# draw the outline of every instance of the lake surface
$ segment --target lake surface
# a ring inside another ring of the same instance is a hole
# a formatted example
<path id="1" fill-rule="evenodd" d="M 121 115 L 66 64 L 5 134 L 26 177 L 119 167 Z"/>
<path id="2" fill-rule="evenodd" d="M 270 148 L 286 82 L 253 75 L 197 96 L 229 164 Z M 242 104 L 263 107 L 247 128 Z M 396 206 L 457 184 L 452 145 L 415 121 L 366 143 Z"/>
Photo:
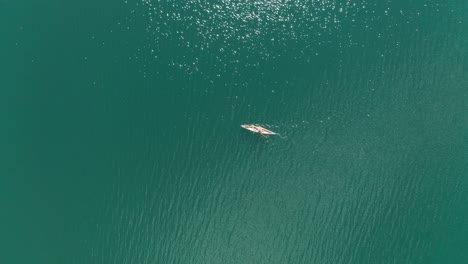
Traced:
<path id="1" fill-rule="evenodd" d="M 468 113 L 466 1 L 364 1 L 342 0 L 170 1 L 142 0 L 114 1 L 25 1 L 1 0 L 0 5 L 0 121 L 0 203 L 1 263 L 104 263 L 422 263 L 468 263 Z M 239 127 L 253 122 L 281 134 L 264 139 Z"/>

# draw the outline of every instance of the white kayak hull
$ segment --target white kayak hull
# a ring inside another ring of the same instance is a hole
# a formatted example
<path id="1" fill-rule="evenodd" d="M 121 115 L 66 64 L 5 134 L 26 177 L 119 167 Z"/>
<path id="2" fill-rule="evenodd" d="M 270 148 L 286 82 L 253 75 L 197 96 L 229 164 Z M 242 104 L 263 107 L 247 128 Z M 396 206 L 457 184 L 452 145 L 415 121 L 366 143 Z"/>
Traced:
<path id="1" fill-rule="evenodd" d="M 278 134 L 274 132 L 260 126 L 254 125 L 241 125 L 241 127 L 255 133 L 259 133 L 265 135 L 275 135 Z"/>

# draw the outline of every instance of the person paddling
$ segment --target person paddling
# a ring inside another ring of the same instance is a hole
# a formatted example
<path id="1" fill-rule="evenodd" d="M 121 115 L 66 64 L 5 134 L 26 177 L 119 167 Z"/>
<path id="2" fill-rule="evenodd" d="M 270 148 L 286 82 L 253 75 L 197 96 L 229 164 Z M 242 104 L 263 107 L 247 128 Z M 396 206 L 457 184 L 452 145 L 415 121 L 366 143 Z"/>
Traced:
<path id="1" fill-rule="evenodd" d="M 254 133 L 257 133 L 264 138 L 268 138 L 268 135 L 276 135 L 278 134 L 274 132 L 260 126 L 256 125 L 249 125 L 245 124 L 247 125 L 241 125 L 241 127 L 250 131 Z"/>
<path id="2" fill-rule="evenodd" d="M 269 137 L 267 135 L 263 134 L 261 130 L 259 128 L 258 131 L 261 137 L 265 138 Z"/>

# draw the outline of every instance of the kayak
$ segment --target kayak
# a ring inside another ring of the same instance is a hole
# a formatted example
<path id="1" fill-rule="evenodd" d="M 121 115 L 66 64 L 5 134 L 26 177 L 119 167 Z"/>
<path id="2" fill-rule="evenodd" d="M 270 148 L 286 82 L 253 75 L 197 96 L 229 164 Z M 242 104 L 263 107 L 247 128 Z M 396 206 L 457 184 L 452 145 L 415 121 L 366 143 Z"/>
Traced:
<path id="1" fill-rule="evenodd" d="M 274 132 L 260 126 L 254 125 L 241 125 L 241 127 L 255 133 L 259 133 L 265 135 L 273 135 L 278 134 Z"/>

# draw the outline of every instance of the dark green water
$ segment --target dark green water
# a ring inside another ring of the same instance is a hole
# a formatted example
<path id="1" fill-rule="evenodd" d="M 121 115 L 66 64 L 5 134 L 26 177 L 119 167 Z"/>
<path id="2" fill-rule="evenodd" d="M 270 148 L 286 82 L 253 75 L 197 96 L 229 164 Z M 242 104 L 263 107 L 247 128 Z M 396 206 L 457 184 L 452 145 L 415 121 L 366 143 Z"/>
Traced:
<path id="1" fill-rule="evenodd" d="M 0 263 L 380 263 L 468 263 L 468 113 L 466 1 L 325 1 L 265 1 L 158 1 L 154 0 L 102 1 L 26 1 L 0 0 L 0 207 Z M 265 140 L 239 128 L 244 123 L 259 123 L 282 135 Z"/>

